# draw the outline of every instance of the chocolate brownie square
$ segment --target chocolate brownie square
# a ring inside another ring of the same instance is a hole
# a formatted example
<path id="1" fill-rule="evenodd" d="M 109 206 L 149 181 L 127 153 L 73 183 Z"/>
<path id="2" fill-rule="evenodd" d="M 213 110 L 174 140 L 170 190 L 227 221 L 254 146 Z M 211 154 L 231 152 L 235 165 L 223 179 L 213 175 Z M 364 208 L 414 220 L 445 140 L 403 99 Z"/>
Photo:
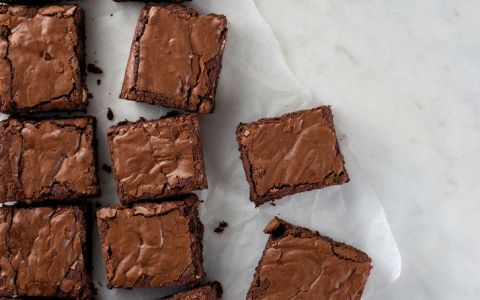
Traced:
<path id="1" fill-rule="evenodd" d="M 19 119 L 12 118 L 0 122 L 0 202 L 18 201 L 28 203 L 58 200 L 69 200 L 81 198 L 98 196 L 100 191 L 96 173 L 95 128 L 95 119 L 91 117 L 78 117 L 80 118 L 35 120 Z"/>
<path id="2" fill-rule="evenodd" d="M 109 287 L 120 288 L 134 288 L 161 287 L 196 284 L 201 282 L 205 277 L 202 262 L 202 250 L 203 226 L 198 217 L 198 198 L 194 195 L 189 195 L 184 200 L 159 203 L 146 203 L 138 204 L 132 207 L 118 206 L 106 207 L 97 211 L 97 219 Z"/>
<path id="3" fill-rule="evenodd" d="M 162 300 L 216 300 L 221 298 L 223 292 L 221 284 L 216 281 L 194 289 L 176 294 L 168 297 L 162 298 Z"/>
<path id="4" fill-rule="evenodd" d="M 84 58 L 85 54 L 84 35 L 84 14 L 82 9 L 76 5 L 34 7 L 28 6 L 8 6 L 0 6 L 0 112 L 9 113 L 17 113 L 55 111 L 68 111 L 85 110 L 88 104 L 87 94 L 85 84 Z"/>
<path id="5" fill-rule="evenodd" d="M 250 186 L 250 199 L 256 206 L 296 193 L 346 183 L 349 179 L 339 147 L 335 132 L 332 113 L 330 107 L 324 106 L 316 108 L 289 113 L 277 118 L 262 119 L 248 124 L 239 124 L 236 134 L 247 179 Z"/>
<path id="6" fill-rule="evenodd" d="M 117 191 L 121 201 L 125 203 L 136 201 L 154 199 L 181 194 L 185 194 L 193 191 L 208 188 L 199 129 L 199 114 L 188 114 L 175 116 L 168 115 L 162 118 L 150 121 L 142 119 L 136 122 L 122 122 L 115 126 L 109 128 L 107 132 L 110 150 L 117 186 Z"/>
<path id="7" fill-rule="evenodd" d="M 264 232 L 270 235 L 261 259 L 257 267 L 251 287 L 247 295 L 247 300 L 270 299 L 360 299 L 369 275 L 372 265 L 370 257 L 363 252 L 350 246 L 335 241 L 304 228 L 294 226 L 276 217 L 265 227 Z"/>
<path id="8" fill-rule="evenodd" d="M 3 206 L 0 210 L 0 275 L 0 296 L 7 297 L 48 297 L 78 299 L 91 299 L 93 285 L 91 281 L 87 238 L 87 206 L 65 206 L 25 208 L 9 207 Z"/>
<path id="9" fill-rule="evenodd" d="M 213 14 L 201 16 L 193 9 L 177 5 L 171 5 L 167 7 L 146 5 L 142 10 L 137 25 L 126 70 L 120 98 L 202 113 L 209 113 L 213 111 L 216 90 L 222 63 L 222 59 L 227 30 L 227 20 L 225 16 Z"/>

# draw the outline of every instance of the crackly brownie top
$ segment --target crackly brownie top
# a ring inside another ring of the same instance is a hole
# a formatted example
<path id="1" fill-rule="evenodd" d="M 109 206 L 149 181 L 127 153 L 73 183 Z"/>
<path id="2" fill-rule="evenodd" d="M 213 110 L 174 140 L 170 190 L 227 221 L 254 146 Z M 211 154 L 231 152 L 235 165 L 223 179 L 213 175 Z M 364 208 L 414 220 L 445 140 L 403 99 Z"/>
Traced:
<path id="1" fill-rule="evenodd" d="M 16 201 L 33 202 L 39 200 L 60 200 L 77 195 L 92 195 L 98 192 L 97 182 L 94 163 L 95 159 L 92 145 L 94 121 L 92 118 L 74 118 L 72 119 L 56 119 L 37 121 L 29 120 L 9 119 L 0 123 L 0 175 L 2 181 L 0 185 L 0 201 Z"/>
<path id="2" fill-rule="evenodd" d="M 251 178 L 256 193 L 261 196 L 280 188 L 302 184 L 325 182 L 327 184 L 333 184 L 334 177 L 345 172 L 343 158 L 338 149 L 338 145 L 333 126 L 333 122 L 330 108 L 325 106 L 317 109 L 302 111 L 288 114 L 278 118 L 264 119 L 248 124 L 241 124 L 238 129 L 237 134 L 239 142 L 246 156 L 252 171 Z"/>
<path id="3" fill-rule="evenodd" d="M 30 108 L 48 104 L 54 107 L 54 102 L 67 101 L 77 85 L 79 62 L 75 48 L 79 43 L 74 15 L 81 9 L 76 6 L 48 6 L 40 8 L 33 8 L 25 6 L 2 6 L 0 11 L 0 99 L 5 110 L 13 106 L 17 108 Z"/>
<path id="4" fill-rule="evenodd" d="M 173 189 L 181 187 L 187 189 L 186 192 L 196 190 L 198 186 L 188 186 L 198 182 L 203 184 L 206 180 L 203 170 L 203 156 L 201 150 L 199 134 L 199 120 L 198 115 L 191 114 L 172 117 L 167 117 L 150 121 L 141 120 L 134 123 L 124 123 L 110 128 L 108 132 L 113 164 L 120 194 L 135 198 L 147 195 L 159 195 L 168 194 Z"/>
<path id="5" fill-rule="evenodd" d="M 274 218 L 265 228 L 265 232 L 271 234 L 262 258 L 257 268 L 253 285 L 248 294 L 248 299 L 360 299 L 371 269 L 371 259 L 363 252 L 347 245 L 339 243 L 303 228 L 291 225 L 280 219 Z"/>
<path id="6" fill-rule="evenodd" d="M 151 203 L 139 204 L 129 208 L 121 206 L 103 208 L 97 211 L 97 219 L 102 240 L 102 248 L 106 265 L 108 279 L 113 287 L 121 287 L 130 288 L 139 286 L 146 286 L 156 287 L 171 285 L 183 280 L 191 280 L 191 278 L 182 278 L 191 276 L 196 255 L 195 250 L 202 251 L 194 246 L 196 240 L 195 233 L 195 226 L 197 198 L 192 197 L 184 201 L 168 202 L 157 204 Z M 148 282 L 147 286 L 142 284 L 142 282 Z M 198 274 L 199 279 L 204 275 Z"/>
<path id="7" fill-rule="evenodd" d="M 81 209 L 77 207 L 63 207 L 7 208 L 0 208 L 0 270 L 0 295 L 7 296 L 17 295 L 22 296 L 68 296 L 79 299 L 88 294 L 89 283 L 85 274 L 85 263 L 82 248 L 86 238 L 84 218 Z"/>
<path id="8" fill-rule="evenodd" d="M 174 5 L 166 8 L 159 6 L 148 6 L 144 9 L 145 19 L 139 21 L 142 27 L 141 34 L 134 42 L 132 54 L 135 61 L 135 72 L 125 74 L 128 88 L 134 87 L 139 90 L 168 95 L 183 102 L 179 106 L 193 111 L 210 112 L 211 101 L 201 101 L 212 92 L 209 89 L 209 75 L 205 70 L 207 64 L 223 50 L 224 44 L 222 37 L 227 26 L 226 17 L 212 14 L 200 17 L 194 9 Z"/>

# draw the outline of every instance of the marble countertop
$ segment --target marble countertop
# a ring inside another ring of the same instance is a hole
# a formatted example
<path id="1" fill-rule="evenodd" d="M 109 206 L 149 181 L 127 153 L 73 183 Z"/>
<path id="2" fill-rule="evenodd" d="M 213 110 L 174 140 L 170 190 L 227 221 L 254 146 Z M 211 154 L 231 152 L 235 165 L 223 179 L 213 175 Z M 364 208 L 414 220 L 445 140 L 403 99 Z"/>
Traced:
<path id="1" fill-rule="evenodd" d="M 394 282 L 368 299 L 478 299 L 480 295 L 480 243 L 477 238 L 480 234 L 480 37 L 478 14 L 480 7 L 479 1 L 390 1 L 256 0 L 257 8 L 270 25 L 279 41 L 292 72 L 313 94 L 321 103 L 333 105 L 338 131 L 345 135 L 345 143 L 365 172 L 383 205 L 402 256 L 402 275 Z"/>

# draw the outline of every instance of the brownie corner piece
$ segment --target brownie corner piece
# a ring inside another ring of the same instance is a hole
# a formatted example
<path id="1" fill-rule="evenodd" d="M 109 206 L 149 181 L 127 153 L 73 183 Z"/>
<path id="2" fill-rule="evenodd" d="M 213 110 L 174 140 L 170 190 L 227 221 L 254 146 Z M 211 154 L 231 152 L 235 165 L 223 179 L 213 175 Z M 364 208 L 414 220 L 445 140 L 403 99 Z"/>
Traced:
<path id="1" fill-rule="evenodd" d="M 197 299 L 216 300 L 222 298 L 223 290 L 221 285 L 218 281 L 214 281 L 205 285 L 172 295 L 167 297 L 161 298 L 161 300 L 188 300 Z"/>
<path id="2" fill-rule="evenodd" d="M 270 235 L 265 247 L 263 254 L 256 269 L 253 281 L 247 295 L 247 300 L 268 299 L 289 299 L 300 294 L 307 299 L 326 299 L 333 295 L 339 299 L 351 299 L 360 300 L 372 267 L 372 260 L 367 254 L 355 248 L 345 244 L 336 242 L 308 229 L 292 225 L 276 217 L 265 227 L 264 232 Z"/>
<path id="3" fill-rule="evenodd" d="M 16 114 L 51 111 L 85 111 L 88 103 L 85 81 L 85 50 L 84 11 L 77 5 L 58 5 L 36 6 L 6 5 L 0 7 L 0 52 L 0 112 Z"/>
<path id="4" fill-rule="evenodd" d="M 120 97 L 124 99 L 186 110 L 192 112 L 209 113 L 214 110 L 216 90 L 221 69 L 223 52 L 225 45 L 228 24 L 225 16 L 216 14 L 200 15 L 193 9 L 184 7 L 180 5 L 160 6 L 153 6 L 147 5 L 142 10 L 139 17 L 132 44 Z"/>
<path id="5" fill-rule="evenodd" d="M 24 119 L 10 118 L 0 122 L 0 202 L 18 201 L 30 204 L 35 202 L 73 200 L 88 197 L 94 197 L 100 194 L 99 183 L 97 177 L 96 162 L 95 117 L 76 117 L 61 119 Z"/>
<path id="6" fill-rule="evenodd" d="M 85 204 L 80 206 L 61 206 L 25 208 L 4 206 L 0 208 L 0 254 L 2 258 L 0 262 L 0 297 L 45 297 L 77 299 L 90 299 L 94 291 L 91 278 L 88 230 L 87 220 L 88 208 Z"/>
<path id="7" fill-rule="evenodd" d="M 200 284 L 205 278 L 205 274 L 202 264 L 202 252 L 203 226 L 198 216 L 198 199 L 194 194 L 185 196 L 183 200 L 158 203 L 145 203 L 137 204 L 131 207 L 121 206 L 106 207 L 97 211 L 97 217 L 98 229 L 100 233 L 102 250 L 109 286 L 116 288 L 133 288 L 162 287 Z"/>
<path id="8" fill-rule="evenodd" d="M 117 192 L 122 203 L 136 202 L 144 200 L 156 199 L 188 193 L 208 187 L 200 135 L 199 120 L 199 114 L 187 114 L 183 115 L 168 115 L 162 118 L 149 121 L 144 119 L 134 122 L 125 121 L 109 128 L 107 135 L 117 187 Z"/>
<path id="9" fill-rule="evenodd" d="M 289 113 L 279 117 L 262 119 L 248 124 L 240 123 L 237 128 L 236 135 L 239 145 L 240 155 L 250 188 L 250 199 L 256 206 L 293 194 L 334 185 L 338 185 L 348 182 L 349 178 L 346 170 L 343 156 L 340 151 L 335 131 L 332 112 L 330 106 L 322 106 L 316 108 Z"/>

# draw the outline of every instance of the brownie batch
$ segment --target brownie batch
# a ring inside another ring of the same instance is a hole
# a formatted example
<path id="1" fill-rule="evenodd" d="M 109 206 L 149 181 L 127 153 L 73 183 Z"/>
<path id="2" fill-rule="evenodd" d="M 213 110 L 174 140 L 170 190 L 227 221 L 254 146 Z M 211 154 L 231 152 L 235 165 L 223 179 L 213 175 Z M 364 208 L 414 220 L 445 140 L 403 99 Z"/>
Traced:
<path id="1" fill-rule="evenodd" d="M 100 196 L 100 185 L 97 177 L 96 122 L 94 117 L 38 118 L 30 114 L 42 112 L 85 112 L 88 102 L 85 80 L 85 50 L 84 11 L 77 5 L 46 5 L 40 6 L 0 5 L 0 112 L 12 114 L 0 123 L 0 203 L 5 203 L 0 208 L 0 297 L 35 297 L 91 299 L 94 293 L 90 267 L 89 206 L 73 204 L 69 201 Z M 162 299 L 200 299 L 213 300 L 222 298 L 222 285 L 218 282 L 205 283 L 206 276 L 203 266 L 203 227 L 198 212 L 200 201 L 192 192 L 208 188 L 200 131 L 200 116 L 213 112 L 228 27 L 226 16 L 216 14 L 200 15 L 193 9 L 178 5 L 145 5 L 141 11 L 134 34 L 120 98 L 184 110 L 183 114 L 172 113 L 154 120 L 123 121 L 109 128 L 107 134 L 112 166 L 104 165 L 104 169 L 114 173 L 118 195 L 122 205 L 102 207 L 95 212 L 109 288 L 154 288 L 186 286 L 190 289 Z M 322 106 L 238 125 L 236 132 L 241 158 L 250 190 L 250 200 L 257 206 L 297 193 L 347 183 L 349 179 L 336 136 L 331 107 Z M 263 231 L 270 235 L 246 299 L 360 299 L 372 266 L 372 260 L 362 251 L 274 217 Z M 220 233 L 229 224 L 223 221 L 215 231 Z M 108 120 L 114 119 L 109 108 Z M 164 1 L 180 4 L 181 0 Z"/>

